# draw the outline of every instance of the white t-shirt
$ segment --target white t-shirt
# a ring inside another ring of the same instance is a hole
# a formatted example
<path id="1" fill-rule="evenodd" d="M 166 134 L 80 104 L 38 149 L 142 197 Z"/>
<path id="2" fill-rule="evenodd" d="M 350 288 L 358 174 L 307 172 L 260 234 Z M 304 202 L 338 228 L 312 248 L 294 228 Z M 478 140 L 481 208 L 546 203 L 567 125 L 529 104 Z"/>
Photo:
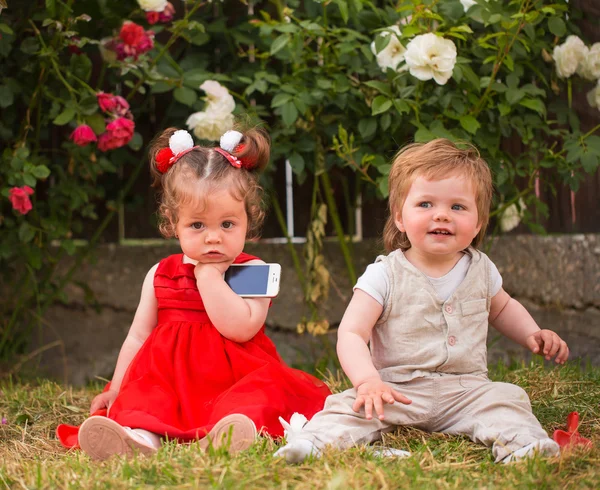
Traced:
<path id="1" fill-rule="evenodd" d="M 383 262 L 377 262 L 369 265 L 354 287 L 354 289 L 360 289 L 372 297 L 385 308 L 385 300 L 390 287 L 388 275 L 385 269 L 386 267 Z M 449 272 L 443 276 L 438 278 L 434 278 L 426 275 L 427 279 L 431 282 L 438 296 L 441 301 L 446 301 L 465 278 L 471 262 L 471 257 L 468 253 L 464 255 Z M 492 265 L 491 270 L 492 277 L 491 280 L 492 286 L 491 297 L 495 296 L 500 290 L 502 286 L 502 278 L 496 266 L 490 261 Z"/>

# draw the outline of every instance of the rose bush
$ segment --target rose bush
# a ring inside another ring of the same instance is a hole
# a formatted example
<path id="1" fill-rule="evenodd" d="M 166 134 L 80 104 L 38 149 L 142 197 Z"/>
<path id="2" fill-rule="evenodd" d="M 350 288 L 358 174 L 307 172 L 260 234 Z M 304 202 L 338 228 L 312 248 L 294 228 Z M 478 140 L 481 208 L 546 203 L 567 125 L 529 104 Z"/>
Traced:
<path id="1" fill-rule="evenodd" d="M 147 89 L 157 65 L 174 43 L 203 32 L 203 26 L 189 20 L 202 5 L 200 1 L 190 3 L 176 24 L 172 22 L 175 10 L 169 2 L 153 3 L 162 26 L 150 28 L 150 22 L 135 2 L 110 0 L 101 3 L 90 1 L 45 1 L 45 8 L 8 0 L 9 6 L 0 13 L 0 105 L 3 117 L 0 121 L 0 139 L 3 148 L 0 165 L 0 255 L 1 287 L 4 294 L 0 306 L 0 359 L 24 349 L 34 327 L 42 325 L 44 312 L 53 302 L 65 300 L 64 289 L 71 281 L 73 273 L 90 254 L 107 229 L 115 213 L 143 164 L 143 136 L 138 132 L 137 117 L 150 111 L 130 108 L 130 100 L 142 105 L 152 96 Z M 64 255 L 74 255 L 73 267 L 59 273 L 55 267 Z M 146 141 L 157 129 L 146 124 L 150 118 L 143 118 Z M 78 284 L 88 299 L 93 302 L 93 292 L 87 284 Z M 80 238 L 86 239 L 84 247 L 76 244 Z M 122 181 L 118 174 L 129 176 L 128 182 Z M 180 116 L 173 124 L 184 124 Z"/>
<path id="2" fill-rule="evenodd" d="M 353 231 L 353 206 L 386 197 L 390 157 L 405 142 L 443 137 L 475 143 L 493 169 L 498 196 L 493 213 L 505 230 L 522 221 L 542 232 L 538 219 L 548 212 L 535 190 L 564 182 L 575 190 L 586 175 L 597 171 L 600 155 L 598 127 L 583 129 L 571 105 L 573 87 L 587 91 L 589 104 L 600 108 L 598 46 L 582 39 L 575 22 L 581 14 L 564 0 L 493 2 L 481 0 L 322 1 L 253 3 L 149 0 L 46 1 L 42 9 L 12 0 L 0 16 L 0 89 L 2 160 L 0 167 L 0 259 L 7 291 L 1 303 L 0 357 L 23 347 L 33 325 L 41 325 L 44 311 L 53 301 L 64 300 L 64 287 L 72 282 L 73 268 L 60 273 L 56 267 L 63 255 L 73 254 L 75 268 L 93 251 L 144 165 L 144 147 L 155 133 L 168 126 L 187 127 L 203 142 L 217 141 L 239 115 L 267 124 L 273 141 L 272 154 L 276 163 L 288 159 L 299 183 L 312 186 L 306 268 L 296 270 L 305 279 L 305 296 L 312 309 L 309 325 L 327 325 L 317 318 L 316 305 L 326 297 L 328 277 L 320 251 L 328 222 L 338 236 L 351 276 L 355 276 L 345 236 Z M 517 140 L 522 151 L 511 152 L 506 142 Z M 94 297 L 88 285 L 78 284 L 88 298 Z M 85 246 L 77 247 L 74 238 L 86 238 Z M 339 202 L 345 202 L 346 214 L 338 211 Z"/>

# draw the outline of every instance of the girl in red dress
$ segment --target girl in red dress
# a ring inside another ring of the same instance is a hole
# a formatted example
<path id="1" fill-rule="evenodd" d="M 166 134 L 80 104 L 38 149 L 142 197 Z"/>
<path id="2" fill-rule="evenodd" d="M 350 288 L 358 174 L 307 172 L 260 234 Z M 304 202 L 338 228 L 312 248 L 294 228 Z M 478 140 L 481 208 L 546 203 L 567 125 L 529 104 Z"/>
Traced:
<path id="1" fill-rule="evenodd" d="M 227 132 L 221 139 L 220 148 L 195 146 L 189 132 L 172 128 L 166 130 L 153 141 L 149 154 L 154 184 L 161 192 L 160 229 L 164 237 L 178 237 L 183 253 L 167 257 L 150 269 L 143 283 L 140 302 L 129 332 L 121 349 L 111 384 L 91 403 L 91 413 L 107 408 L 107 416 L 91 416 L 80 426 L 78 440 L 81 448 L 95 459 L 104 459 L 114 454 L 153 453 L 160 447 L 162 438 L 190 441 L 199 440 L 201 447 L 227 445 L 230 451 L 244 450 L 252 444 L 258 431 L 277 437 L 284 435 L 279 417 L 288 420 L 295 411 L 310 417 L 322 408 L 329 391 L 325 384 L 307 373 L 290 368 L 281 360 L 273 344 L 264 333 L 264 325 L 270 302 L 269 298 L 243 298 L 235 294 L 224 281 L 223 274 L 232 263 L 264 263 L 259 259 L 243 252 L 245 240 L 256 235 L 264 216 L 257 173 L 267 165 L 270 150 L 268 137 L 261 131 Z"/>

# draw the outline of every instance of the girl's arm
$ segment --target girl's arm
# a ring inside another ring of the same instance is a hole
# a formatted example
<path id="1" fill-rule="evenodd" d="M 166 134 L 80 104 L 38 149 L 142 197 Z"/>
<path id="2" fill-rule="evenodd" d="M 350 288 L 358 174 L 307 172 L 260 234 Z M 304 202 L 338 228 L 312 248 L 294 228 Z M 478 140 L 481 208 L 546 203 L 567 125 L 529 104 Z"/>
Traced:
<path id="1" fill-rule="evenodd" d="M 371 420 L 373 408 L 380 419 L 384 419 L 383 403 L 391 404 L 397 401 L 407 404 L 412 403 L 409 399 L 383 382 L 373 363 L 368 346 L 372 330 L 383 310 L 382 306 L 369 295 L 360 289 L 356 289 L 343 317 L 338 330 L 337 352 L 342 368 L 354 386 L 357 390 L 357 397 L 352 407 L 357 413 L 364 404 L 366 418 Z"/>
<path id="2" fill-rule="evenodd" d="M 534 353 L 541 353 L 548 361 L 556 355 L 555 362 L 563 364 L 567 360 L 569 353 L 568 345 L 555 333 L 550 330 L 541 330 L 529 313 L 519 302 L 512 298 L 501 288 L 491 301 L 489 320 L 490 324 L 502 334 L 519 344 L 529 349 Z"/>
<path id="3" fill-rule="evenodd" d="M 90 411 L 92 413 L 101 408 L 105 407 L 109 408 L 119 392 L 124 375 L 132 360 L 157 324 L 157 301 L 155 296 L 153 282 L 158 263 L 150 269 L 145 278 L 143 283 L 140 301 L 127 336 L 121 348 L 109 390 L 95 397 L 91 405 Z"/>
<path id="4" fill-rule="evenodd" d="M 236 294 L 224 280 L 223 274 L 230 264 L 199 264 L 195 267 L 195 274 L 199 291 L 209 318 L 221 335 L 232 341 L 243 343 L 253 338 L 263 326 L 266 319 L 270 302 L 270 298 L 243 298 Z M 248 261 L 247 264 L 265 264 L 259 260 Z"/>

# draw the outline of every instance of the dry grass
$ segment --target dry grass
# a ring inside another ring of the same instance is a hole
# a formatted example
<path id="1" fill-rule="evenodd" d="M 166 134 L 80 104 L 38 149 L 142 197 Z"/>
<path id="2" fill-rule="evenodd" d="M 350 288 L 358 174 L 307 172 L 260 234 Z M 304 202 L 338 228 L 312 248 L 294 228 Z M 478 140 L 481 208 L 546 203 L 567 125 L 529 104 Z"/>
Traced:
<path id="1" fill-rule="evenodd" d="M 534 411 L 549 432 L 564 427 L 569 411 L 579 410 L 582 420 L 579 432 L 593 440 L 595 447 L 590 452 L 575 451 L 550 460 L 535 458 L 526 462 L 507 466 L 494 464 L 489 449 L 473 443 L 466 438 L 426 433 L 406 427 L 384 438 L 384 445 L 412 450 L 413 456 L 404 460 L 378 459 L 361 447 L 342 452 L 328 450 L 323 458 L 293 467 L 271 457 L 277 446 L 271 439 L 263 439 L 247 452 L 232 458 L 224 451 L 203 453 L 197 445 L 166 444 L 155 457 L 129 460 L 117 458 L 99 464 L 77 451 L 65 452 L 53 435 L 58 422 L 78 424 L 85 418 L 90 400 L 99 387 L 82 390 L 67 389 L 48 381 L 33 383 L 0 381 L 0 416 L 6 417 L 8 423 L 0 426 L 0 488 L 159 488 L 163 487 L 252 489 L 258 488 L 307 489 L 485 488 L 598 488 L 600 480 L 600 368 L 581 370 L 573 366 L 547 370 L 537 365 L 512 369 L 500 366 L 492 370 L 493 379 L 514 382 L 525 388 L 531 396 Z M 330 376 L 328 380 L 334 390 L 338 391 L 346 386 L 347 381 L 341 376 Z"/>

